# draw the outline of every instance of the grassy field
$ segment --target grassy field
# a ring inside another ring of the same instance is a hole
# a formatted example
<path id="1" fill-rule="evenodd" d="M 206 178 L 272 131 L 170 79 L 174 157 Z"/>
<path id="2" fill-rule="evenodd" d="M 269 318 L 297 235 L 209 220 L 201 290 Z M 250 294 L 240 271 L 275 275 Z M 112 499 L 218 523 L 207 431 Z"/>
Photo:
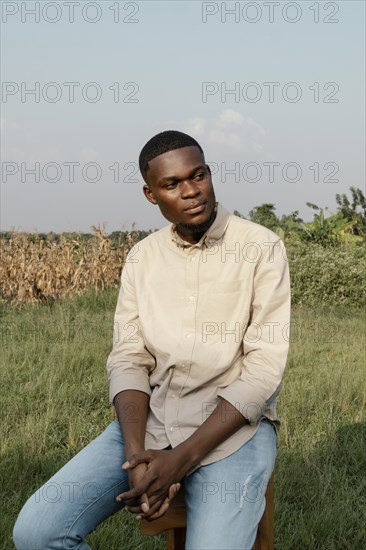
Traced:
<path id="1" fill-rule="evenodd" d="M 293 341 L 279 406 L 282 423 L 275 479 L 276 550 L 337 550 L 366 548 L 366 407 L 364 314 L 359 310 L 338 308 L 332 309 L 299 309 L 294 311 Z M 1 465 L 2 493 L 0 502 L 2 523 L 1 549 L 12 549 L 11 530 L 17 514 L 27 497 L 108 424 L 112 416 L 107 396 L 108 392 L 105 365 L 112 341 L 113 314 L 117 295 L 117 289 L 108 289 L 96 295 L 92 292 L 51 305 L 26 305 L 19 311 L 3 303 L 0 310 L 2 347 L 1 372 Z M 113 550 L 164 549 L 164 537 L 153 539 L 140 537 L 134 518 L 122 513 L 114 516 L 89 536 L 88 541 L 94 550 Z"/>

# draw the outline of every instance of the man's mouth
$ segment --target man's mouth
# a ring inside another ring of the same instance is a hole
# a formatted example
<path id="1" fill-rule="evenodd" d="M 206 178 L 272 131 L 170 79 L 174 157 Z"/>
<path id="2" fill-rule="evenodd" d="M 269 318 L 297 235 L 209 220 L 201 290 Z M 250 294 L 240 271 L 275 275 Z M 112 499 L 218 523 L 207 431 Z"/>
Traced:
<path id="1" fill-rule="evenodd" d="M 192 214 L 199 213 L 204 210 L 206 203 L 204 202 L 200 203 L 199 203 L 192 205 L 186 209 L 184 211 Z"/>

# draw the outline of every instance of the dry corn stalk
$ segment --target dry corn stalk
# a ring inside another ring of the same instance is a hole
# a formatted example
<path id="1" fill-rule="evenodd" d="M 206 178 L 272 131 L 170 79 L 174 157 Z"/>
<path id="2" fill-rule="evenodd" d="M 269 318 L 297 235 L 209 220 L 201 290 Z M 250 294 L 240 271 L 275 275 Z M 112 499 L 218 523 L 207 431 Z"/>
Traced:
<path id="1" fill-rule="evenodd" d="M 86 240 L 79 235 L 75 240 L 61 236 L 59 244 L 48 239 L 44 240 L 38 236 L 30 238 L 26 233 L 12 233 L 9 240 L 1 239 L 0 288 L 1 300 L 19 305 L 26 302 L 52 302 L 68 295 L 79 294 L 90 288 L 98 290 L 111 286 L 119 286 L 121 270 L 127 254 L 136 241 L 134 234 L 129 234 L 127 238 L 127 245 L 121 243 L 115 248 L 102 227 L 93 227 L 94 235 Z"/>

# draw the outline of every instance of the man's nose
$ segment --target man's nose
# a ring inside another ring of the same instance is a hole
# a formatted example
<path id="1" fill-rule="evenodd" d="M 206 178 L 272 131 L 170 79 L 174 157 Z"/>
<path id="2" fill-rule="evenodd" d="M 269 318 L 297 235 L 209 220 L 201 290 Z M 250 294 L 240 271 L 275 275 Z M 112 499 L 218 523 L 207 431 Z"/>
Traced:
<path id="1" fill-rule="evenodd" d="M 182 198 L 189 198 L 194 197 L 200 193 L 200 190 L 198 185 L 193 181 L 189 180 L 185 180 L 182 186 L 182 190 L 181 194 Z"/>

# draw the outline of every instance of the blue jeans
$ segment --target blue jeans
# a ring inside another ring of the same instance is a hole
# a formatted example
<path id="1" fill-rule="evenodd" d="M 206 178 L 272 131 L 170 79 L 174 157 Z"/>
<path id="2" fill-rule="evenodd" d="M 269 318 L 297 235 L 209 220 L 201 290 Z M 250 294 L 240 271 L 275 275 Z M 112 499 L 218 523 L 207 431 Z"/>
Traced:
<path id="1" fill-rule="evenodd" d="M 127 471 L 120 470 L 124 459 L 124 444 L 118 422 L 114 420 L 104 432 L 81 451 L 35 493 L 26 503 L 20 513 L 14 527 L 13 537 L 17 550 L 86 550 L 91 548 L 83 539 L 103 520 L 122 509 L 122 505 L 114 500 L 117 495 L 128 489 Z M 276 450 L 276 433 L 270 422 L 263 420 L 253 438 L 238 450 L 226 458 L 198 469 L 184 478 L 187 513 L 187 550 L 240 550 L 250 550 L 254 543 L 258 524 L 265 508 L 265 491 L 274 466 Z"/>

